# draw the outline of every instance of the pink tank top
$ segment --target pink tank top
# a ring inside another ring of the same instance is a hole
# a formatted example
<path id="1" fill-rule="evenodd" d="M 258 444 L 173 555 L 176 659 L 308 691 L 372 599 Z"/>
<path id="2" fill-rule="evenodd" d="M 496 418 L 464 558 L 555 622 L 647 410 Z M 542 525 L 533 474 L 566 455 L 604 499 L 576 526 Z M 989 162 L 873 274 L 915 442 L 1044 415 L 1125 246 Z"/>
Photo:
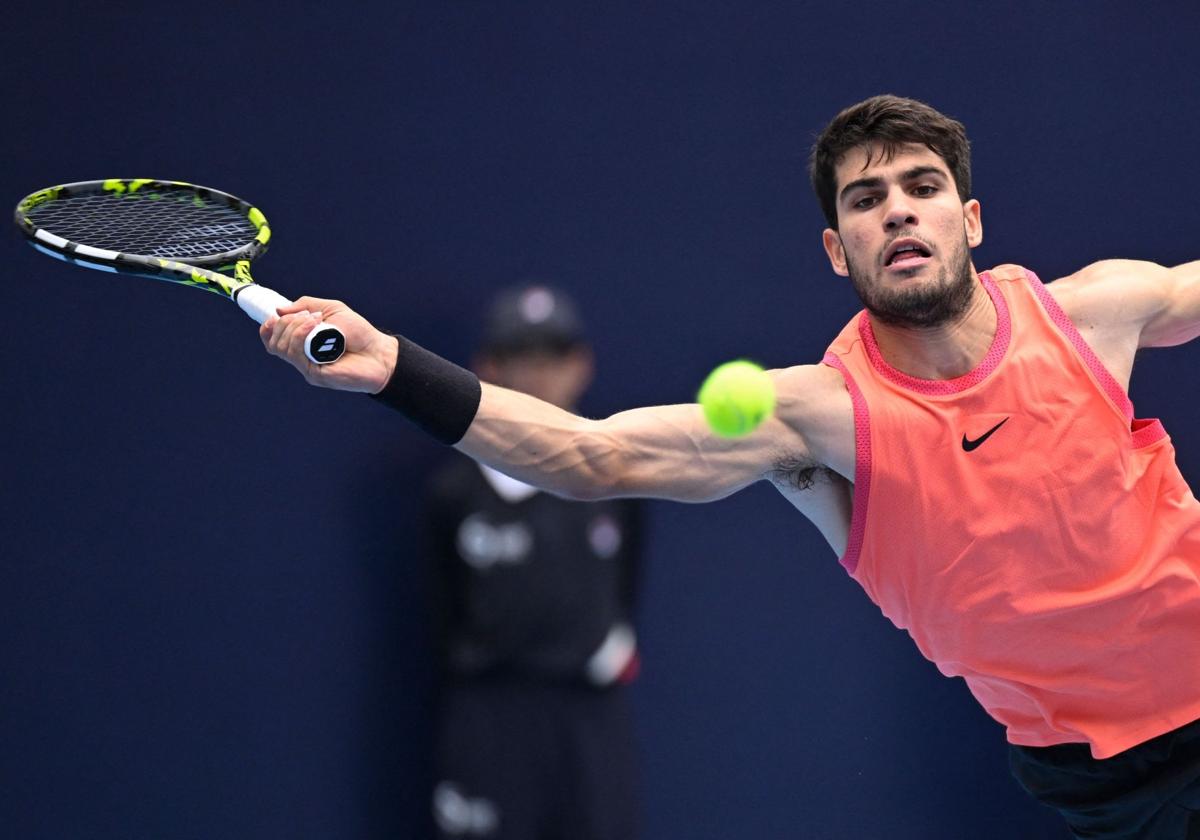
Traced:
<path id="1" fill-rule="evenodd" d="M 841 563 L 891 621 L 909 632 L 921 651 L 947 676 L 961 676 L 988 713 L 1007 728 L 1008 741 L 1030 747 L 1085 741 L 1096 758 L 1105 758 L 1200 717 L 1200 506 L 1178 470 L 1171 442 L 1159 420 L 1134 420 L 1131 402 L 1035 275 L 1017 266 L 1002 266 L 979 276 L 999 316 L 993 345 L 977 368 L 954 380 L 920 380 L 901 373 L 883 361 L 865 312 L 855 316 L 830 347 L 823 362 L 843 372 L 855 413 L 857 457 L 850 539 Z"/>

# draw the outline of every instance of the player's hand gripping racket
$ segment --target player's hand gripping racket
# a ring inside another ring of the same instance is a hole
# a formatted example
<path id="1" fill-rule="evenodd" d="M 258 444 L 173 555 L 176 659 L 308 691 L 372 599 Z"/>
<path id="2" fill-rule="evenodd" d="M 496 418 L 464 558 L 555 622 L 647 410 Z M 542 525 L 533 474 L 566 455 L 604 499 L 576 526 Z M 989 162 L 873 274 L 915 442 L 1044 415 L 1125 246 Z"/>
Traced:
<path id="1" fill-rule="evenodd" d="M 114 179 L 66 184 L 41 190 L 22 199 L 15 211 L 16 224 L 40 252 L 86 268 L 144 276 L 188 285 L 225 295 L 260 324 L 277 314 L 277 308 L 292 302 L 276 292 L 253 283 L 249 269 L 250 261 L 265 252 L 272 232 L 262 212 L 248 203 L 221 191 L 180 182 L 145 179 Z M 337 327 L 325 322 L 308 334 L 304 350 L 310 360 L 321 365 L 339 359 L 345 350 L 345 337 Z"/>

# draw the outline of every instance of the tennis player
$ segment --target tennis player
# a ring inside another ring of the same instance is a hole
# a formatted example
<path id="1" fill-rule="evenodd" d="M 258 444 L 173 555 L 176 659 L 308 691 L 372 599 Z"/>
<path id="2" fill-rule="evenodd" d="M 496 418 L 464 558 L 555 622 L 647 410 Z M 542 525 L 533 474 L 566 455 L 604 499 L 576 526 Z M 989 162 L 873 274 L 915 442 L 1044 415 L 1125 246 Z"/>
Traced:
<path id="1" fill-rule="evenodd" d="M 1036 799 L 1060 811 L 1078 837 L 1200 839 L 1200 507 L 1180 473 L 1171 442 L 1160 421 L 1135 418 L 1127 392 L 1135 354 L 1140 348 L 1178 345 L 1200 335 L 1200 261 L 1171 268 L 1140 261 L 1107 259 L 1045 286 L 1032 271 L 1011 264 L 977 272 L 969 254 L 983 237 L 980 203 L 971 194 L 969 148 L 963 125 L 918 101 L 880 95 L 837 114 L 818 139 L 810 163 L 812 182 L 828 223 L 822 241 L 834 273 L 849 278 L 866 308 L 841 331 L 820 363 L 771 371 L 779 398 L 776 415 L 750 436 L 725 440 L 711 434 L 695 404 L 634 409 L 602 420 L 586 420 L 523 394 L 480 383 L 472 374 L 402 338 L 384 334 L 339 302 L 304 297 L 260 331 L 269 351 L 286 359 L 316 385 L 371 393 L 447 444 L 522 481 L 576 499 L 645 495 L 694 503 L 718 499 L 767 479 L 815 524 L 868 595 L 947 676 L 961 676 L 987 712 L 1006 728 L 1014 776 Z M 349 349 L 343 360 L 320 368 L 306 360 L 301 345 L 321 316 L 345 330 Z"/>

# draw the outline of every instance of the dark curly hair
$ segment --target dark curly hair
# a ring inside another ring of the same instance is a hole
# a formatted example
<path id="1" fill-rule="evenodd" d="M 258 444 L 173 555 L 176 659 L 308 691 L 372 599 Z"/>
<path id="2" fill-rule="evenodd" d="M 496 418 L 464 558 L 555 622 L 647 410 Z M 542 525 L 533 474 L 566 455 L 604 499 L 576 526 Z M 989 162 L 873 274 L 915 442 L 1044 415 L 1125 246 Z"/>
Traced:
<path id="1" fill-rule="evenodd" d="M 945 162 L 954 178 L 959 197 L 964 202 L 969 201 L 971 183 L 969 142 L 962 124 L 922 102 L 892 95 L 879 95 L 865 100 L 842 111 L 823 130 L 813 147 L 809 163 L 810 180 L 828 224 L 836 230 L 838 226 L 836 199 L 836 166 L 852 148 L 861 148 L 868 156 L 877 155 L 889 161 L 899 145 L 918 144 L 926 146 Z"/>

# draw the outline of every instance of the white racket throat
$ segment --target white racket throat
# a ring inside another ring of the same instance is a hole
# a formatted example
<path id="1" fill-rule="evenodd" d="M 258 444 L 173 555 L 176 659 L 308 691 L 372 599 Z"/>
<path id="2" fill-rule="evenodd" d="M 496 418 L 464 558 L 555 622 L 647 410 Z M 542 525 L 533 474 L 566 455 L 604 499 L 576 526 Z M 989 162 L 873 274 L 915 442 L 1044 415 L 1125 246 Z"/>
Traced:
<path id="1" fill-rule="evenodd" d="M 238 306 L 259 324 L 265 323 L 269 318 L 277 316 L 277 308 L 290 306 L 293 302 L 277 292 L 265 287 L 252 284 L 237 289 L 235 293 L 235 300 Z"/>

